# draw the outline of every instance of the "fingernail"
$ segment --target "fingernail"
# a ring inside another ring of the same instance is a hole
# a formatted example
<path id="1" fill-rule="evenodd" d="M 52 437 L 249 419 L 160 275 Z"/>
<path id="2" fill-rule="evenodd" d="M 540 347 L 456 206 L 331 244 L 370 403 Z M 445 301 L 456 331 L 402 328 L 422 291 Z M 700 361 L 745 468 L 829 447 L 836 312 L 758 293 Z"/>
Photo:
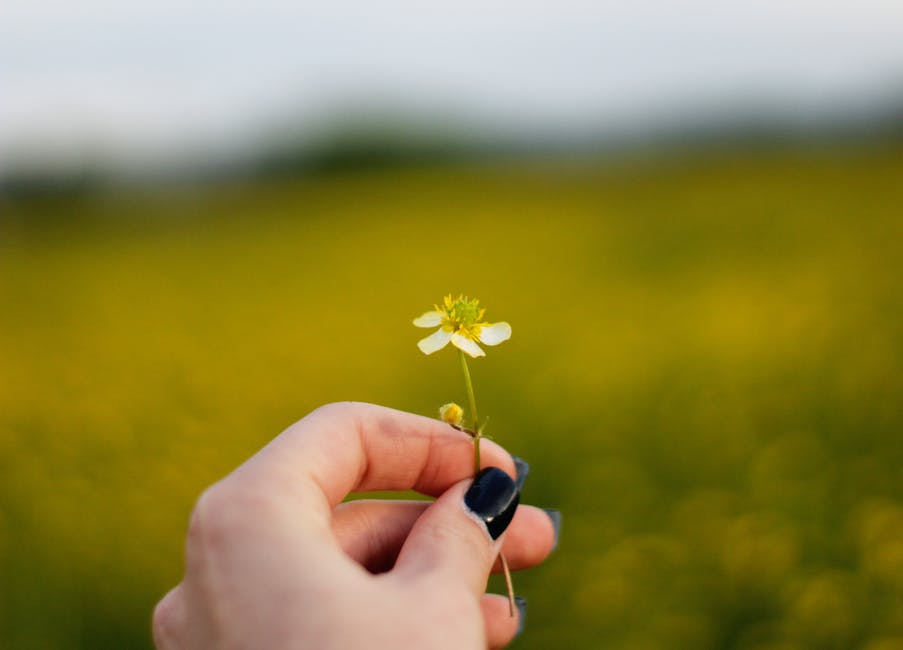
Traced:
<path id="1" fill-rule="evenodd" d="M 512 455 L 512 459 L 515 465 L 516 473 L 516 486 L 518 491 L 520 492 L 530 471 L 530 465 L 524 460 L 518 456 Z"/>
<path id="2" fill-rule="evenodd" d="M 562 513 L 556 509 L 543 509 L 549 517 L 552 523 L 554 531 L 554 541 L 552 551 L 556 549 L 558 545 L 560 531 L 561 527 Z"/>
<path id="3" fill-rule="evenodd" d="M 514 639 L 515 638 L 519 637 L 525 626 L 527 611 L 527 599 L 519 596 L 514 596 L 515 604 L 518 611 L 518 624 Z"/>
<path id="4" fill-rule="evenodd" d="M 475 515 L 484 522 L 492 539 L 497 539 L 510 524 L 519 501 L 519 494 L 515 481 L 502 470 L 495 467 L 488 467 L 481 470 L 475 477 L 464 497 L 464 504 Z"/>

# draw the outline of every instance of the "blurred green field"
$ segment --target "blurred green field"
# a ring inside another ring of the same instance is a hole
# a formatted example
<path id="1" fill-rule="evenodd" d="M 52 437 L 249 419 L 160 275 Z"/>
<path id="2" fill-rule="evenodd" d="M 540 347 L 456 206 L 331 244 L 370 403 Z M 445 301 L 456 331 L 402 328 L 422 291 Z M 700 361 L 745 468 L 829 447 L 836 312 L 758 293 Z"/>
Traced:
<path id="1" fill-rule="evenodd" d="M 181 577 L 183 532 L 195 497 L 290 423 L 323 402 L 354 398 L 432 415 L 440 403 L 465 400 L 454 354 L 420 355 L 412 319 L 450 291 L 480 296 L 491 320 L 509 320 L 514 338 L 471 366 L 482 411 L 491 417 L 490 434 L 533 465 L 523 500 L 564 511 L 561 547 L 544 567 L 514 577 L 529 604 L 529 622 L 518 648 L 903 648 L 903 148 L 670 157 L 651 160 L 492 163 L 392 169 L 201 187 L 141 188 L 0 204 L 0 648 L 148 648 L 151 605 Z"/>

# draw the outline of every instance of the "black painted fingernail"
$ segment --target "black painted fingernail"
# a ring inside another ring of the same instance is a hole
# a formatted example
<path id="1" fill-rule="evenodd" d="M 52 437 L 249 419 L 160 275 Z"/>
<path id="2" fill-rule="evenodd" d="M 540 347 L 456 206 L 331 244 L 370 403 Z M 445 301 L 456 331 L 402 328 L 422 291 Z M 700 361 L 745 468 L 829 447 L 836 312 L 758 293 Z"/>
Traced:
<path id="1" fill-rule="evenodd" d="M 561 526 L 562 515 L 560 511 L 555 509 L 543 509 L 549 517 L 552 523 L 554 531 L 554 541 L 552 551 L 556 549 L 558 545 L 559 537 Z"/>
<path id="2" fill-rule="evenodd" d="M 520 457 L 512 455 L 512 460 L 514 461 L 516 472 L 516 486 L 519 493 L 522 489 L 525 481 L 530 471 L 530 465 Z"/>
<path id="3" fill-rule="evenodd" d="M 519 494 L 515 481 L 502 470 L 495 467 L 488 467 L 481 470 L 475 477 L 464 497 L 465 506 L 484 522 L 491 537 L 496 540 L 510 524 L 519 501 Z"/>
<path id="4" fill-rule="evenodd" d="M 515 636 L 516 639 L 522 633 L 526 623 L 527 607 L 527 599 L 516 595 L 514 599 L 518 612 L 518 624 Z"/>

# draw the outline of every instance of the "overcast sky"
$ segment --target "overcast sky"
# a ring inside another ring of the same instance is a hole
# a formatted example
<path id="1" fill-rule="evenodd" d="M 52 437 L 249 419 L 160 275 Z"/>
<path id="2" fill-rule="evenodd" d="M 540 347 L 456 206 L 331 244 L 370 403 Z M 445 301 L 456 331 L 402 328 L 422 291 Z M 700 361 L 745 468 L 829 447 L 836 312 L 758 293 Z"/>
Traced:
<path id="1" fill-rule="evenodd" d="M 211 147 L 238 141 L 277 121 L 311 122 L 339 105 L 365 106 L 374 101 L 416 108 L 426 114 L 463 118 L 501 129 L 532 131 L 599 129 L 752 100 L 776 101 L 804 115 L 867 101 L 903 87 L 903 0 L 717 0 L 525 1 L 458 0 L 446 2 L 388 0 L 311 2 L 224 2 L 3 0 L 0 4 L 0 165 L 24 151 L 42 148 L 56 153 L 87 148 L 153 156 L 192 146 Z"/>

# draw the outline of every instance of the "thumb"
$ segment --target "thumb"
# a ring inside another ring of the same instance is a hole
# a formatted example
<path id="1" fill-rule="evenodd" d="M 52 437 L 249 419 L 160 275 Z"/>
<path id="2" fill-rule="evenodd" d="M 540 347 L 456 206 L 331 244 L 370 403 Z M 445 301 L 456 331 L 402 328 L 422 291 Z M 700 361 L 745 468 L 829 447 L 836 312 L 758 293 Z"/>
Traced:
<path id="1" fill-rule="evenodd" d="M 482 594 L 485 590 L 487 579 L 502 542 L 501 536 L 512 520 L 519 501 L 519 494 L 515 481 L 498 467 L 488 467 L 480 471 L 472 480 L 462 481 L 445 492 L 417 521 L 404 544 L 396 562 L 394 572 L 400 577 L 439 579 L 442 584 L 465 584 L 474 594 Z"/>

